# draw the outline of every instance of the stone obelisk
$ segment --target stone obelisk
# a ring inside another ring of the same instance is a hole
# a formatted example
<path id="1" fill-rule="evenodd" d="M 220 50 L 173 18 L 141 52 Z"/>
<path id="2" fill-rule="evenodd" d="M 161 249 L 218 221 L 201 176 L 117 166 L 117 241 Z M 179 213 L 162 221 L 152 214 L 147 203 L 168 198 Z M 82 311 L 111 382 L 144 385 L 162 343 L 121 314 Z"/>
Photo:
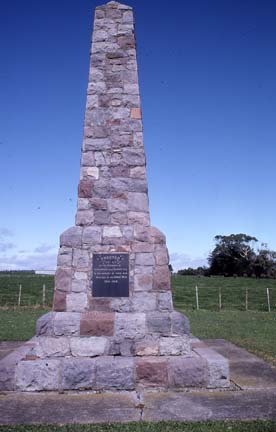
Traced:
<path id="1" fill-rule="evenodd" d="M 133 10 L 128 6 L 113 1 L 96 8 L 94 24 L 82 150 L 76 224 L 61 235 L 56 275 L 53 311 L 39 319 L 37 325 L 37 338 L 31 352 L 18 365 L 16 371 L 16 387 L 22 391 L 87 389 L 94 390 L 130 390 L 142 387 L 157 387 L 168 388 L 196 386 L 221 387 L 229 385 L 227 363 L 221 356 L 209 353 L 201 347 L 196 350 L 191 349 L 189 334 L 189 323 L 186 317 L 173 309 L 169 267 L 165 236 L 157 229 L 150 225 L 141 107 L 138 81 Z"/>

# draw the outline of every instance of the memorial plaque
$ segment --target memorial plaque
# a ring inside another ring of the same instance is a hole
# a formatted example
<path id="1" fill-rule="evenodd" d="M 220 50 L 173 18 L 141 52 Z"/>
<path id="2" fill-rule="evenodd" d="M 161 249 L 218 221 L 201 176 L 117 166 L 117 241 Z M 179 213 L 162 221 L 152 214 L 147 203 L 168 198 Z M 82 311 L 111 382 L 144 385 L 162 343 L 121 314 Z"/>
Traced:
<path id="1" fill-rule="evenodd" d="M 129 297 L 129 254 L 119 254 L 112 253 L 108 254 L 93 254 L 93 288 L 92 293 L 93 297 Z"/>

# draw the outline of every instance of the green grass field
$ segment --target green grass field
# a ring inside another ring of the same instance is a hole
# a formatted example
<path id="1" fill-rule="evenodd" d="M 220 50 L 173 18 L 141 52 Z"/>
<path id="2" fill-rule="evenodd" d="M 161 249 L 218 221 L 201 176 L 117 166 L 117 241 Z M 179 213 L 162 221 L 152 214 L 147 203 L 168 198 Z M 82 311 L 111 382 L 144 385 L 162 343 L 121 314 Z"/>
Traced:
<path id="1" fill-rule="evenodd" d="M 48 426 L 46 425 L 40 426 L 36 425 L 30 426 L 0 426 L 0 431 L 11 432 L 275 432 L 276 428 L 276 422 L 268 421 L 256 421 L 252 422 L 215 422 L 193 423 L 168 422 L 152 423 L 132 423 L 124 425 L 120 424 L 87 425 Z"/>
<path id="2" fill-rule="evenodd" d="M 42 305 L 43 293 L 43 285 L 45 285 L 46 300 L 45 305 L 51 306 L 52 302 L 54 285 L 54 277 L 51 275 L 38 275 L 30 273 L 4 273 L 0 272 L 0 307 L 6 307 L 15 306 L 18 304 L 19 290 L 21 284 L 21 306 Z"/>
<path id="3" fill-rule="evenodd" d="M 219 308 L 219 293 L 221 293 L 221 298 L 222 310 L 245 310 L 245 305 L 246 289 L 248 293 L 248 310 L 264 311 L 268 311 L 267 294 L 267 288 L 269 288 L 270 297 L 271 311 L 276 311 L 276 279 L 259 279 L 236 277 L 238 278 L 228 277 L 207 277 L 185 276 L 173 275 L 172 279 L 172 283 L 175 307 L 184 307 L 187 309 L 196 309 L 196 294 L 195 287 L 198 287 L 199 308 L 217 311 Z"/>

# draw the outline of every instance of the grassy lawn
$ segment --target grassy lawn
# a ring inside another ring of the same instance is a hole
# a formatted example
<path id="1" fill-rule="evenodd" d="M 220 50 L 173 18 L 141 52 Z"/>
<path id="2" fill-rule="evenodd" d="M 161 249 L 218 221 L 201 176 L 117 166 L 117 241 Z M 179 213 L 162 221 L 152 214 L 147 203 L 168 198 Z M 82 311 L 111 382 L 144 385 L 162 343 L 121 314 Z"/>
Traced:
<path id="1" fill-rule="evenodd" d="M 168 422 L 152 423 L 134 423 L 125 425 L 117 424 L 95 425 L 77 425 L 55 426 L 12 426 L 0 427 L 0 431 L 11 432 L 92 432 L 275 432 L 276 428 L 276 422 L 264 421 L 257 421 L 253 422 L 215 422 L 193 423 Z"/>
<path id="2" fill-rule="evenodd" d="M 222 310 L 245 310 L 245 302 L 246 288 L 248 292 L 248 310 L 264 311 L 268 311 L 267 298 L 267 288 L 269 288 L 270 296 L 271 310 L 276 311 L 276 279 L 263 279 L 245 278 L 239 277 L 235 278 L 231 277 L 207 277 L 185 276 L 173 275 L 172 282 L 174 297 L 174 302 L 176 307 L 186 307 L 186 309 L 196 309 L 196 303 L 195 287 L 198 286 L 199 305 L 200 309 L 219 310 L 219 291 L 221 294 Z"/>
<path id="3" fill-rule="evenodd" d="M 191 326 L 191 330 L 194 335 L 202 339 L 212 339 L 221 338 L 232 342 L 239 346 L 244 348 L 276 366 L 276 346 L 275 342 L 276 328 L 276 316 L 274 313 L 258 312 L 225 311 L 221 312 L 184 310 L 183 308 L 177 308 L 189 317 Z"/>
<path id="4" fill-rule="evenodd" d="M 20 308 L 12 310 L 0 310 L 0 340 L 11 340 L 21 341 L 27 340 L 34 336 L 35 330 L 36 321 L 39 317 L 47 312 L 45 309 L 26 309 Z"/>
<path id="5" fill-rule="evenodd" d="M 5 273 L 0 272 L 0 306 L 18 306 L 19 287 L 21 284 L 21 306 L 42 305 L 43 285 L 45 285 L 46 301 L 46 305 L 51 306 L 53 297 L 54 279 L 53 275 L 38 275 L 31 273 Z"/>

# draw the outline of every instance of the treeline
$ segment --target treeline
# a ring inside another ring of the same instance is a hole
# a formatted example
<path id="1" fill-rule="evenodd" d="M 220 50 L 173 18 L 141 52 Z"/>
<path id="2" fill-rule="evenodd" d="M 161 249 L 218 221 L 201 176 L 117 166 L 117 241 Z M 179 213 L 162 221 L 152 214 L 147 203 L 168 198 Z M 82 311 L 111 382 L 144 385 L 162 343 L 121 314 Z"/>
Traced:
<path id="1" fill-rule="evenodd" d="M 215 238 L 215 247 L 211 252 L 208 258 L 209 267 L 198 267 L 196 270 L 191 268 L 179 270 L 178 274 L 182 275 L 203 276 L 239 276 L 259 278 L 276 278 L 276 251 L 270 250 L 264 242 L 258 249 L 257 246 L 258 240 L 254 237 L 244 234 L 232 234 L 230 235 L 217 235 Z"/>
<path id="2" fill-rule="evenodd" d="M 0 274 L 22 274 L 20 273 L 27 274 L 35 274 L 35 270 L 0 270 Z"/>

